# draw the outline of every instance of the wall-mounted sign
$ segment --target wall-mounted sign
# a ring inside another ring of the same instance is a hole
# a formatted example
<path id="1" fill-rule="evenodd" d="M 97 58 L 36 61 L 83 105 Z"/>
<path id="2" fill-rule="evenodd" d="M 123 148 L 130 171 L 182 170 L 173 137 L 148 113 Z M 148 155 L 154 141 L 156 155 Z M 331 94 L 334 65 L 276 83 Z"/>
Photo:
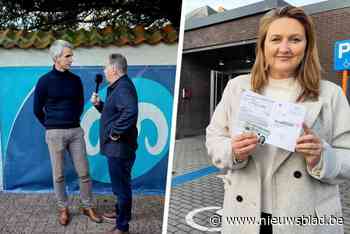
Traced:
<path id="1" fill-rule="evenodd" d="M 336 41 L 335 43 L 334 50 L 334 70 L 337 71 L 350 70 L 350 40 L 344 40 L 340 41 Z"/>

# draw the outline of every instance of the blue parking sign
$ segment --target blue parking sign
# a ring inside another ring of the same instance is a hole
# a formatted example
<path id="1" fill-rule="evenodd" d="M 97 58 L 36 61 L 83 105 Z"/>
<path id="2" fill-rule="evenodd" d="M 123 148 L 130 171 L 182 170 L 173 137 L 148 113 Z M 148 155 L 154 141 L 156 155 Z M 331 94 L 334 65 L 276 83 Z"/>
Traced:
<path id="1" fill-rule="evenodd" d="M 336 41 L 335 43 L 334 50 L 334 70 L 337 71 L 350 70 L 350 40 L 344 40 L 340 41 Z"/>

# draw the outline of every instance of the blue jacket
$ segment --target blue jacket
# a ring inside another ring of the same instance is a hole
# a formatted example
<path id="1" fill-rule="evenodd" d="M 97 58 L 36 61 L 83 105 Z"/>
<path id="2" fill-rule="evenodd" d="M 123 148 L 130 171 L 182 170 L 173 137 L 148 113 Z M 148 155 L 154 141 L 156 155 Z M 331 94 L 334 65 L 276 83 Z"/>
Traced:
<path id="1" fill-rule="evenodd" d="M 136 125 L 137 125 L 138 113 L 138 100 L 136 90 L 130 78 L 126 75 L 124 75 L 108 87 L 106 101 L 105 103 L 102 102 L 95 108 L 102 113 L 100 121 L 100 150 L 103 155 L 114 157 L 128 157 L 129 153 L 137 149 L 137 139 L 138 133 Z M 118 140 L 114 141 L 112 137 L 120 137 Z"/>

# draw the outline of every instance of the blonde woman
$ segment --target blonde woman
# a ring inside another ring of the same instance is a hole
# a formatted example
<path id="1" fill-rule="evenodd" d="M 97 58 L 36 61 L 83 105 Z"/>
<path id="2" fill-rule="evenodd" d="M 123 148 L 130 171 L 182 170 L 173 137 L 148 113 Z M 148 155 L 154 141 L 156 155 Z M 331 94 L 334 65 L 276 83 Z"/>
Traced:
<path id="1" fill-rule="evenodd" d="M 314 27 L 311 18 L 300 8 L 289 6 L 269 11 L 260 21 L 257 46 L 257 56 L 251 74 L 237 77 L 230 81 L 224 91 L 222 98 L 215 111 L 207 130 L 206 146 L 215 166 L 228 169 L 224 179 L 225 193 L 223 206 L 224 214 L 222 219 L 223 233 L 256 234 L 268 233 L 281 234 L 330 234 L 343 234 L 341 207 L 338 184 L 350 178 L 350 110 L 348 102 L 340 87 L 330 82 L 321 80 L 319 60 L 317 50 Z M 266 144 L 258 144 L 257 136 L 251 132 L 236 135 L 232 132 L 237 123 L 240 96 L 243 90 L 250 90 L 274 99 L 297 103 L 306 107 L 306 115 L 303 128 L 303 133 L 297 140 L 294 153 Z M 245 221 L 238 223 L 236 218 L 254 220 L 251 222 Z M 331 224 L 321 225 L 326 222 Z"/>

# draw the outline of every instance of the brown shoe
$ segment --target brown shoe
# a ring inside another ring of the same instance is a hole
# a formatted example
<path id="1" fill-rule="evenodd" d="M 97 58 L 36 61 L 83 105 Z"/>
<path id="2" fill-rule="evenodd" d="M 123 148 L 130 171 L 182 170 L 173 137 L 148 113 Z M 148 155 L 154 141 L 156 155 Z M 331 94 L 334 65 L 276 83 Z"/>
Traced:
<path id="1" fill-rule="evenodd" d="M 58 220 L 60 224 L 66 226 L 69 222 L 70 218 L 69 209 L 67 208 L 62 208 L 58 210 L 59 214 L 58 216 Z"/>
<path id="2" fill-rule="evenodd" d="M 114 211 L 110 211 L 112 212 L 107 212 L 103 213 L 102 217 L 105 221 L 111 223 L 115 223 L 116 221 L 116 217 L 117 219 L 116 212 Z"/>
<path id="3" fill-rule="evenodd" d="M 101 223 L 102 221 L 102 219 L 96 212 L 93 208 L 82 208 L 80 209 L 83 214 L 89 217 L 91 221 L 98 223 Z"/>
<path id="4" fill-rule="evenodd" d="M 120 230 L 117 228 L 113 228 L 113 229 L 105 233 L 108 234 L 131 234 L 127 231 L 128 232 L 124 232 Z"/>

